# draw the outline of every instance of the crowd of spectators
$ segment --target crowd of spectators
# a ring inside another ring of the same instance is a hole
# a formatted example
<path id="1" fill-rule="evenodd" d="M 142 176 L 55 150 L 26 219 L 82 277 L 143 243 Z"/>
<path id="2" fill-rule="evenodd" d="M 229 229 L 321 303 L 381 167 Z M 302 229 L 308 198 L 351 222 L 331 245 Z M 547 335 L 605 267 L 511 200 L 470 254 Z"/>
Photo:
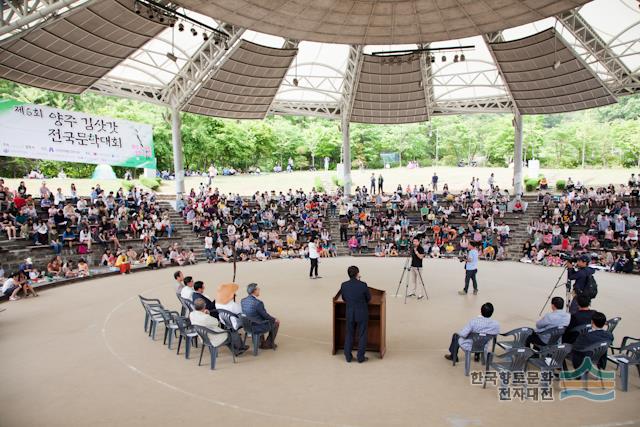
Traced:
<path id="1" fill-rule="evenodd" d="M 6 186 L 4 180 L 0 179 L 0 235 L 10 241 L 23 240 L 30 244 L 28 248 L 50 247 L 55 256 L 47 264 L 46 270 L 36 274 L 26 275 L 26 281 L 33 282 L 86 276 L 91 273 L 85 256 L 98 248 L 104 253 L 98 266 L 107 270 L 116 269 L 124 274 L 130 272 L 132 266 L 139 265 L 154 268 L 170 265 L 182 265 L 195 263 L 196 257 L 192 250 L 180 248 L 176 243 L 163 249 L 157 240 L 161 237 L 172 237 L 174 230 L 168 211 L 161 209 L 157 203 L 155 193 L 134 187 L 125 192 L 122 188 L 115 192 L 107 192 L 101 189 L 99 184 L 92 188 L 89 197 L 81 197 L 73 183 L 66 192 L 59 188 L 52 191 L 43 180 L 37 195 L 29 194 L 23 181 L 14 190 Z M 82 257 L 76 264 L 71 258 L 64 260 L 60 256 L 65 245 Z M 125 242 L 138 239 L 143 244 L 139 254 L 131 246 L 125 247 Z"/>
<path id="2" fill-rule="evenodd" d="M 251 260 L 260 261 L 277 258 L 304 258 L 308 256 L 308 242 L 313 237 L 319 237 L 321 241 L 320 253 L 322 257 L 337 256 L 337 250 L 326 224 L 327 210 L 335 209 L 336 197 L 312 191 L 308 194 L 300 190 L 276 193 L 275 191 L 255 194 L 249 198 L 243 198 L 239 195 L 221 194 L 217 188 L 206 187 L 202 183 L 199 190 L 192 189 L 184 199 L 178 201 L 178 210 L 182 213 L 184 220 L 198 236 L 204 237 L 205 256 L 209 262 L 221 261 L 226 262 L 235 259 L 239 261 Z"/>
<path id="3" fill-rule="evenodd" d="M 545 265 L 562 265 L 561 254 L 575 256 L 586 253 L 593 254 L 591 263 L 606 270 L 631 273 L 640 262 L 640 254 L 638 250 L 638 213 L 640 185 L 634 173 L 627 184 L 612 185 L 596 188 L 583 186 L 580 182 L 574 183 L 569 179 L 565 190 L 559 195 L 552 195 L 547 192 L 538 192 L 538 202 L 542 203 L 542 211 L 540 217 L 533 220 L 527 225 L 527 232 L 530 238 L 524 243 L 522 250 L 522 261 Z"/>
<path id="4" fill-rule="evenodd" d="M 483 258 L 490 260 L 505 260 L 510 228 L 503 220 L 509 206 L 510 199 L 508 191 L 503 191 L 490 179 L 487 187 L 483 191 L 477 178 L 473 180 L 469 188 L 457 193 L 451 192 L 446 183 L 438 194 L 438 177 L 434 175 L 430 189 L 423 185 L 403 188 L 399 185 L 394 192 L 387 194 L 373 184 L 369 192 L 366 187 L 356 187 L 354 200 L 345 203 L 338 202 L 338 211 L 340 226 L 340 240 L 346 242 L 351 254 L 367 253 L 372 246 L 375 257 L 398 256 L 405 253 L 413 237 L 418 236 L 427 256 L 436 258 L 444 256 L 456 256 L 466 252 L 471 240 L 479 244 Z M 518 199 L 511 207 L 512 212 L 522 211 L 524 207 Z"/>

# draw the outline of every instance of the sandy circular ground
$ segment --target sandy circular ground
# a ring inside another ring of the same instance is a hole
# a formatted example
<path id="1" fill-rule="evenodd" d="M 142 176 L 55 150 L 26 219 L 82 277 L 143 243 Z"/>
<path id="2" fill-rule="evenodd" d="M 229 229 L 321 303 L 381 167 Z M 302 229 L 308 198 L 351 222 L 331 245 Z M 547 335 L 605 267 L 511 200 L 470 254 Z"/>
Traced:
<path id="1" fill-rule="evenodd" d="M 596 403 L 577 398 L 546 403 L 498 402 L 496 387 L 473 387 L 460 364 L 454 367 L 442 357 L 453 333 L 478 312 L 482 302 L 493 301 L 503 331 L 533 324 L 560 270 L 514 263 L 480 263 L 480 295 L 459 296 L 463 274 L 461 265 L 455 260 L 428 260 L 425 274 L 430 300 L 419 302 L 411 298 L 406 305 L 394 296 L 403 263 L 403 259 L 339 258 L 320 262 L 321 281 L 306 279 L 308 264 L 302 260 L 239 264 L 237 281 L 242 284 L 239 297 L 245 297 L 244 285 L 254 280 L 260 284 L 267 309 L 282 321 L 277 351 L 265 350 L 256 357 L 244 354 L 234 365 L 226 348 L 221 351 L 215 372 L 197 364 L 199 349 L 193 351 L 190 361 L 143 333 L 143 311 L 136 295 L 160 298 L 167 307 L 178 308 L 172 285 L 172 269 L 95 280 L 41 292 L 40 297 L 0 306 L 7 310 L 0 314 L 0 358 L 3 362 L 0 378 L 0 426 L 144 425 L 208 424 L 290 426 L 313 425 L 387 426 L 392 425 L 478 426 L 505 425 L 505 420 L 518 420 L 517 425 L 616 426 L 640 424 L 640 378 L 632 370 L 629 393 L 617 392 L 613 402 Z M 372 353 L 368 364 L 346 363 L 342 355 L 331 356 L 331 300 L 351 263 L 360 266 L 364 280 L 372 287 L 387 290 L 387 353 L 382 361 Z M 623 319 L 615 333 L 617 344 L 624 335 L 640 336 L 639 288 L 637 276 L 626 276 L 598 273 L 600 293 L 594 307 L 609 316 L 620 315 Z M 182 269 L 188 274 L 204 281 L 213 296 L 218 284 L 231 280 L 231 265 L 203 264 Z"/>

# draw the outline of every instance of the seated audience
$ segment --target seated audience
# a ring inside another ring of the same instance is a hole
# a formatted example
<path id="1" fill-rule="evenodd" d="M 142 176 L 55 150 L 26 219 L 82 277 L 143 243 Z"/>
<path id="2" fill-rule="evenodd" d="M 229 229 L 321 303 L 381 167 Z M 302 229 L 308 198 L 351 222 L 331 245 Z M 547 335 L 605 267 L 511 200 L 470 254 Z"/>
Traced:
<path id="1" fill-rule="evenodd" d="M 589 356 L 589 354 L 583 350 L 598 343 L 606 342 L 608 347 L 613 341 L 613 337 L 612 333 L 603 329 L 605 327 L 607 319 L 603 313 L 596 311 L 594 311 L 592 315 L 591 324 L 591 331 L 578 337 L 574 342 L 571 357 L 572 363 L 575 369 L 581 366 L 585 358 Z M 596 366 L 603 368 L 607 356 L 606 351 L 600 360 L 592 360 L 592 363 Z"/>
<path id="2" fill-rule="evenodd" d="M 570 314 L 563 310 L 564 306 L 564 299 L 560 297 L 553 297 L 551 301 L 550 312 L 546 313 L 543 317 L 536 322 L 536 328 L 534 333 L 527 338 L 526 346 L 530 346 L 533 345 L 539 347 L 547 345 L 550 335 L 547 331 L 559 327 L 567 327 L 570 321 Z"/>
<path id="3" fill-rule="evenodd" d="M 578 333 L 573 331 L 576 327 L 590 324 L 591 322 L 594 311 L 590 309 L 590 305 L 591 301 L 590 298 L 584 295 L 578 295 L 576 298 L 578 307 L 578 311 L 572 314 L 564 335 L 562 341 L 565 343 L 573 344 L 578 336 Z"/>
<path id="4" fill-rule="evenodd" d="M 473 341 L 469 336 L 472 333 L 481 333 L 493 335 L 497 335 L 500 331 L 500 327 L 499 323 L 491 318 L 494 311 L 493 306 L 489 301 L 481 306 L 481 315 L 472 319 L 457 333 L 453 334 L 449 350 L 449 354 L 444 355 L 447 360 L 458 360 L 458 349 L 461 348 L 467 351 L 471 350 Z M 487 343 L 488 348 L 491 342 Z"/>
<path id="5" fill-rule="evenodd" d="M 263 302 L 257 298 L 260 296 L 260 287 L 255 283 L 250 283 L 247 288 L 248 296 L 241 300 L 242 311 L 253 323 L 253 329 L 255 333 L 261 334 L 260 348 L 267 349 L 276 348 L 275 339 L 279 330 L 280 321 L 270 315 L 266 310 Z M 269 333 L 268 337 L 265 341 L 264 334 Z"/>

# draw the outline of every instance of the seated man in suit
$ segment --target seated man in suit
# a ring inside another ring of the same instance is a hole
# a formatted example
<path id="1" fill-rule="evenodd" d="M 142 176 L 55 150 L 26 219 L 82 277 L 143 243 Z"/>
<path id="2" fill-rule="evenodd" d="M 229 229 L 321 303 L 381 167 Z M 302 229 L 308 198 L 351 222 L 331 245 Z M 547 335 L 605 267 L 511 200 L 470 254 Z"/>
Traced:
<path id="1" fill-rule="evenodd" d="M 571 354 L 573 366 L 577 369 L 583 362 L 586 357 L 590 356 L 589 353 L 584 352 L 583 350 L 588 347 L 595 344 L 606 342 L 610 345 L 613 341 L 613 337 L 612 333 L 603 329 L 606 323 L 606 316 L 602 313 L 594 310 L 591 322 L 592 327 L 591 331 L 578 337 L 573 345 L 573 350 Z M 599 361 L 592 360 L 592 364 L 602 367 L 602 359 L 606 358 L 606 352 Z"/>
<path id="2" fill-rule="evenodd" d="M 210 315 L 217 318 L 217 314 L 215 302 L 211 300 L 208 296 L 204 294 L 205 288 L 205 284 L 201 281 L 196 281 L 193 286 L 193 290 L 192 299 L 194 303 L 200 299 L 205 301 L 206 307 Z"/>
<path id="3" fill-rule="evenodd" d="M 350 266 L 347 272 L 350 279 L 341 284 L 340 294 L 346 305 L 346 333 L 344 347 L 345 359 L 349 363 L 353 360 L 352 352 L 354 331 L 357 326 L 358 334 L 358 348 L 357 359 L 360 364 L 368 360 L 365 355 L 367 343 L 368 317 L 368 304 L 372 298 L 368 287 L 366 283 L 361 281 L 358 266 Z"/>
<path id="4" fill-rule="evenodd" d="M 578 337 L 578 333 L 572 331 L 572 329 L 582 325 L 586 325 L 590 324 L 594 311 L 590 309 L 590 298 L 584 295 L 579 295 L 575 298 L 577 299 L 578 311 L 571 315 L 571 318 L 562 339 L 563 343 L 573 344 Z"/>
<path id="5" fill-rule="evenodd" d="M 500 327 L 499 323 L 491 318 L 494 311 L 493 306 L 489 301 L 481 306 L 481 315 L 472 319 L 457 333 L 453 334 L 449 350 L 450 354 L 446 354 L 444 357 L 448 360 L 453 360 L 458 361 L 458 349 L 461 348 L 467 351 L 471 350 L 473 341 L 469 336 L 472 333 L 481 333 L 493 335 L 497 335 L 499 333 Z M 488 341 L 487 346 L 491 343 Z"/>
<path id="6" fill-rule="evenodd" d="M 241 300 L 241 304 L 242 312 L 250 319 L 254 322 L 253 331 L 261 335 L 261 339 L 260 348 L 265 349 L 277 348 L 275 340 L 279 327 L 280 321 L 268 314 L 262 301 L 257 298 L 260 296 L 260 289 L 256 283 L 252 283 L 247 286 L 248 296 Z M 263 334 L 269 333 L 267 340 L 265 340 Z"/>
<path id="7" fill-rule="evenodd" d="M 560 297 L 553 297 L 551 301 L 551 312 L 545 314 L 541 319 L 536 322 L 536 329 L 534 333 L 527 338 L 526 345 L 527 346 L 535 345 L 541 347 L 547 345 L 550 335 L 547 331 L 559 327 L 567 327 L 571 318 L 570 314 L 563 310 L 564 306 L 564 299 Z"/>

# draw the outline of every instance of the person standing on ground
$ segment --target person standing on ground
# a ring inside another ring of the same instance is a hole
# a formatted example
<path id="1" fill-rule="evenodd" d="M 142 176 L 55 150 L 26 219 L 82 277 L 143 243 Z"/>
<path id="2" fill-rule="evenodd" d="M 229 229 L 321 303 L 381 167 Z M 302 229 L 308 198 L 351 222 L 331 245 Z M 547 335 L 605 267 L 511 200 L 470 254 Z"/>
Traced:
<path id="1" fill-rule="evenodd" d="M 309 252 L 308 256 L 309 256 L 310 264 L 309 279 L 317 279 L 322 277 L 318 275 L 319 253 L 319 248 L 320 246 L 319 239 L 315 238 L 309 242 L 308 246 Z"/>
<path id="2" fill-rule="evenodd" d="M 478 265 L 478 259 L 479 257 L 477 247 L 476 249 L 477 242 L 471 240 L 469 243 L 470 248 L 467 254 L 465 262 L 465 283 L 464 290 L 458 292 L 461 295 L 466 295 L 468 291 L 470 281 L 474 282 L 473 283 L 473 293 L 475 296 L 478 292 L 477 278 L 476 280 Z"/>
<path id="3" fill-rule="evenodd" d="M 433 191 L 437 191 L 438 189 L 438 180 L 439 178 L 435 171 L 432 177 L 432 185 Z"/>
<path id="4" fill-rule="evenodd" d="M 348 363 L 352 362 L 353 357 L 352 353 L 354 332 L 357 326 L 358 342 L 358 348 L 357 359 L 358 363 L 363 363 L 369 359 L 365 356 L 367 341 L 368 319 L 368 304 L 372 298 L 368 287 L 366 283 L 361 281 L 358 267 L 351 266 L 347 269 L 349 280 L 341 284 L 340 294 L 346 305 L 346 333 L 344 347 L 345 358 Z"/>
<path id="5" fill-rule="evenodd" d="M 375 194 L 376 190 L 376 180 L 375 173 L 372 173 L 370 179 L 370 192 L 373 196 Z"/>
<path id="6" fill-rule="evenodd" d="M 418 301 L 419 300 L 425 297 L 420 289 L 417 285 L 418 283 L 418 275 L 422 280 L 421 272 L 423 264 L 423 258 L 425 257 L 425 253 L 424 249 L 420 243 L 420 239 L 416 237 L 412 239 L 411 258 L 411 281 L 413 284 L 413 291 L 407 296 L 417 296 Z"/>
<path id="7" fill-rule="evenodd" d="M 378 177 L 378 193 L 381 194 L 383 193 L 383 184 L 384 180 L 382 174 L 380 173 Z"/>
<path id="8" fill-rule="evenodd" d="M 217 170 L 215 166 L 212 164 L 211 164 L 208 170 L 208 184 L 210 187 L 212 183 L 217 174 Z"/>

